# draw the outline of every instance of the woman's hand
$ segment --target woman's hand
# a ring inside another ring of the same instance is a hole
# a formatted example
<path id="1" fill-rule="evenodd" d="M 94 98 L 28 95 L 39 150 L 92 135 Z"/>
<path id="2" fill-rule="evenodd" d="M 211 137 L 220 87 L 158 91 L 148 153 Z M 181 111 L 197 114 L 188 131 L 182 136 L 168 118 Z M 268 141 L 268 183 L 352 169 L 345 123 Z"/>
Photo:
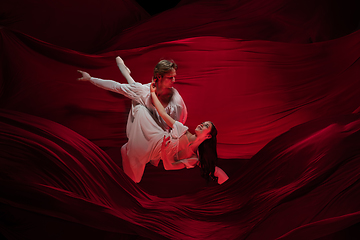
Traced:
<path id="1" fill-rule="evenodd" d="M 130 75 L 131 73 L 130 69 L 126 66 L 123 60 L 124 59 L 121 59 L 118 55 L 116 58 L 116 62 L 119 67 L 122 65 L 123 65 L 128 72 Z"/>
<path id="2" fill-rule="evenodd" d="M 155 84 L 154 79 L 153 79 L 150 85 L 150 93 L 155 93 L 156 92 L 156 88 Z"/>
<path id="3" fill-rule="evenodd" d="M 91 75 L 86 72 L 79 70 L 77 70 L 81 75 L 82 73 L 82 77 L 77 79 L 80 81 L 90 81 Z"/>

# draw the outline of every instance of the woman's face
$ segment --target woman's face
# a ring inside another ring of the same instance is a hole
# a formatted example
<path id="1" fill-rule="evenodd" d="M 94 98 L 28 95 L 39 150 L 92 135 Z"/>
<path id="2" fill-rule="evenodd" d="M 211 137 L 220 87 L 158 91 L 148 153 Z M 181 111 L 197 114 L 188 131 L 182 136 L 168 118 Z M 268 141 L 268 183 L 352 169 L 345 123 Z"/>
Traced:
<path id="1" fill-rule="evenodd" d="M 195 132 L 198 137 L 201 136 L 205 136 L 209 135 L 211 137 L 210 133 L 211 131 L 212 125 L 210 121 L 205 121 L 207 122 L 204 122 L 199 125 L 195 128 Z"/>

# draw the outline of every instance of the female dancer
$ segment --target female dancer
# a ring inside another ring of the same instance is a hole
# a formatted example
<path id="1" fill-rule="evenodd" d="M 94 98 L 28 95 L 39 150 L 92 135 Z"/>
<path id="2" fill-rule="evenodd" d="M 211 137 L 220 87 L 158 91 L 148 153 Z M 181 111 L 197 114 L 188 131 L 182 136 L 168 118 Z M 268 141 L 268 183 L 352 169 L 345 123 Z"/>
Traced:
<path id="1" fill-rule="evenodd" d="M 216 148 L 217 140 L 216 136 L 217 134 L 217 130 L 212 122 L 208 121 L 202 123 L 195 128 L 195 134 L 191 134 L 188 130 L 188 127 L 177 121 L 167 114 L 163 106 L 157 96 L 155 82 L 150 87 L 151 96 L 155 107 L 159 114 L 167 124 L 167 125 L 171 127 L 173 132 L 168 136 L 164 135 L 161 148 L 161 157 L 163 161 L 164 167 L 167 170 L 180 169 L 185 167 L 187 168 L 191 168 L 197 165 L 201 168 L 203 177 L 208 181 L 211 179 L 221 184 L 229 178 L 223 170 L 216 166 L 217 158 L 217 152 Z"/>

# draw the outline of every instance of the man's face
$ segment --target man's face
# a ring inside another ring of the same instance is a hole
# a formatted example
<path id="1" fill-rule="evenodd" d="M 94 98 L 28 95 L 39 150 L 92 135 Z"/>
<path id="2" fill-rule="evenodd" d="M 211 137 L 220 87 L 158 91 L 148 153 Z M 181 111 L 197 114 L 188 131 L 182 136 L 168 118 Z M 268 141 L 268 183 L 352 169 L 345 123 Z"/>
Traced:
<path id="1" fill-rule="evenodd" d="M 164 74 L 165 75 L 161 77 L 160 75 L 159 80 L 158 86 L 164 89 L 168 88 L 172 88 L 175 81 L 176 71 L 177 70 L 173 69 L 168 73 Z"/>

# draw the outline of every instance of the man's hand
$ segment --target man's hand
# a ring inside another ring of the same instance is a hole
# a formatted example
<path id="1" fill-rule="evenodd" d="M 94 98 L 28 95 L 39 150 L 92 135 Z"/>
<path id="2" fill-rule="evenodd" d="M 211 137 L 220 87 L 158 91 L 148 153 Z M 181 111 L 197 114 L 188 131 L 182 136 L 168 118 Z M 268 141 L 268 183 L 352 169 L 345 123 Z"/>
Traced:
<path id="1" fill-rule="evenodd" d="M 165 153 L 167 148 L 168 148 L 168 146 L 170 142 L 170 136 L 166 138 L 164 135 L 162 144 L 161 148 L 161 151 Z"/>
<path id="2" fill-rule="evenodd" d="M 82 77 L 77 79 L 80 81 L 90 81 L 91 75 L 86 72 L 79 70 L 77 70 L 81 75 L 82 73 Z"/>

